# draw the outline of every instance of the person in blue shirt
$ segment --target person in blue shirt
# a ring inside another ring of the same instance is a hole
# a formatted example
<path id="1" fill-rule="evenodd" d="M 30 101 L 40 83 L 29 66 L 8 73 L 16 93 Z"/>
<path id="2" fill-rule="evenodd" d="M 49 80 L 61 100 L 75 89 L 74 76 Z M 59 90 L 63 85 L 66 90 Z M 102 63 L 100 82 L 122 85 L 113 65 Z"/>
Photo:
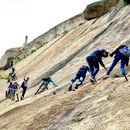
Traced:
<path id="1" fill-rule="evenodd" d="M 57 86 L 51 77 L 45 77 L 47 78 L 42 78 L 42 82 L 35 94 L 35 95 L 39 94 L 39 93 L 44 91 L 49 89 L 48 88 L 49 83 L 51 83 L 56 87 Z M 43 87 L 43 88 L 42 89 L 42 87 Z"/>
<path id="2" fill-rule="evenodd" d="M 72 89 L 73 83 L 77 80 L 79 80 L 75 87 L 75 89 L 78 89 L 79 86 L 81 86 L 86 76 L 87 71 L 89 71 L 89 67 L 85 65 L 81 66 L 83 67 L 80 67 L 78 71 L 72 79 L 71 78 L 70 84 L 68 88 L 68 91 L 71 91 Z"/>
<path id="3" fill-rule="evenodd" d="M 100 67 L 99 69 L 99 63 L 107 72 L 107 69 L 102 60 L 103 57 L 106 58 L 108 57 L 109 52 L 105 51 L 107 50 L 102 49 L 98 49 L 89 54 L 89 56 L 87 56 L 86 60 L 89 66 L 90 72 L 90 80 L 93 84 L 97 82 L 96 81 L 95 77 L 99 71 Z"/>
<path id="4" fill-rule="evenodd" d="M 118 62 L 121 61 L 120 64 L 120 70 L 123 77 L 125 77 L 126 81 L 128 81 L 128 78 L 126 76 L 125 65 L 128 66 L 130 54 L 130 48 L 127 47 L 129 46 L 123 45 L 120 46 L 114 51 L 109 55 L 112 57 L 115 55 L 114 59 L 106 74 L 103 79 L 107 79 L 109 76 L 111 72 Z"/>

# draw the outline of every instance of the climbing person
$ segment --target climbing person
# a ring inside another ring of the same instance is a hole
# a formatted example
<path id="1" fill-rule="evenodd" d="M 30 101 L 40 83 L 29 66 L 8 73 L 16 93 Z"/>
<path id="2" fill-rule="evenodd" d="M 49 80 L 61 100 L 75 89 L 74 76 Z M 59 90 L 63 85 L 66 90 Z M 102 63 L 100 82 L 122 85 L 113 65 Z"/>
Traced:
<path id="1" fill-rule="evenodd" d="M 49 89 L 48 88 L 49 83 L 51 83 L 56 87 L 57 86 L 51 77 L 45 77 L 47 78 L 42 78 L 42 82 L 35 94 L 35 95 L 39 94 L 39 93 L 44 91 Z M 43 86 L 43 87 L 42 88 L 42 86 Z"/>
<path id="2" fill-rule="evenodd" d="M 90 80 L 92 83 L 92 84 L 96 83 L 96 81 L 95 77 L 97 74 L 100 68 L 99 67 L 99 63 L 107 72 L 107 69 L 102 60 L 103 56 L 105 58 L 107 58 L 110 53 L 108 52 L 104 49 L 98 49 L 89 54 L 89 56 L 87 56 L 86 60 L 88 64 L 90 71 Z"/>
<path id="3" fill-rule="evenodd" d="M 68 88 L 68 91 L 72 91 L 73 89 L 72 90 L 73 84 L 76 80 L 78 80 L 78 82 L 75 87 L 75 89 L 79 89 L 77 88 L 82 85 L 84 80 L 86 76 L 87 71 L 89 71 L 89 67 L 85 65 L 81 66 L 83 67 L 80 67 L 78 71 L 72 79 L 71 78 L 70 84 Z"/>
<path id="4" fill-rule="evenodd" d="M 25 96 L 28 85 L 29 77 L 27 77 L 25 76 L 21 85 L 22 91 L 21 100 L 23 100 Z"/>
<path id="5" fill-rule="evenodd" d="M 127 47 L 129 46 L 123 45 L 119 46 L 115 51 L 113 51 L 110 55 L 112 58 L 114 54 L 115 55 L 114 59 L 112 63 L 107 71 L 106 75 L 102 78 L 105 79 L 107 79 L 109 76 L 111 72 L 118 62 L 121 61 L 120 64 L 120 70 L 123 77 L 125 77 L 125 81 L 128 81 L 128 78 L 126 76 L 125 65 L 128 66 L 130 54 L 130 48 Z"/>

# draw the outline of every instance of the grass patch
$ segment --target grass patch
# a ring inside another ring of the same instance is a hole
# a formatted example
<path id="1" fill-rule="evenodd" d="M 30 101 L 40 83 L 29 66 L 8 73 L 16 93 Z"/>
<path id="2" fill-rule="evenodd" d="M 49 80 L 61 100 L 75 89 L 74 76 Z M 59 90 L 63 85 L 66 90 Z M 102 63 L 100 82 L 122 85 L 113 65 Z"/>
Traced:
<path id="1" fill-rule="evenodd" d="M 8 79 L 8 74 L 7 73 L 3 73 L 1 74 L 0 75 L 0 80 L 4 79 Z"/>
<path id="2" fill-rule="evenodd" d="M 126 0 L 119 0 L 118 5 L 118 6 L 123 7 L 129 4 L 128 3 Z"/>
<path id="3" fill-rule="evenodd" d="M 66 34 L 70 31 L 66 30 L 64 30 L 63 34 L 65 35 Z"/>

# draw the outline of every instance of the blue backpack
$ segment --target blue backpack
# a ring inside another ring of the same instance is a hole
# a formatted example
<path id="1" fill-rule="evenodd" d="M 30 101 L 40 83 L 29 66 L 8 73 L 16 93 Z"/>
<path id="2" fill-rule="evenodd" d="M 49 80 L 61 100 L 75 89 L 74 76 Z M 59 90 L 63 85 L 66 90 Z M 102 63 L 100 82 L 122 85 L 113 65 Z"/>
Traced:
<path id="1" fill-rule="evenodd" d="M 128 57 L 130 57 L 130 48 L 126 47 L 123 48 L 119 50 L 123 55 L 124 55 Z"/>

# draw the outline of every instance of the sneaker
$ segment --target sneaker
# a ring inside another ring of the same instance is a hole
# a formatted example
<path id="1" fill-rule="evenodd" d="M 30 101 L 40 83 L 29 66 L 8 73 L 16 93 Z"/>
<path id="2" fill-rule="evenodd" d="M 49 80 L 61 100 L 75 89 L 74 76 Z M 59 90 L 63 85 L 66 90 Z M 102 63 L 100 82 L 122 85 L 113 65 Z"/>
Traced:
<path id="1" fill-rule="evenodd" d="M 107 74 L 102 78 L 105 79 L 109 78 L 109 75 Z"/>
<path id="2" fill-rule="evenodd" d="M 96 77 L 90 77 L 90 81 L 97 83 L 95 82 L 97 82 L 95 78 Z"/>
<path id="3" fill-rule="evenodd" d="M 78 86 L 75 86 L 75 89 L 78 89 Z"/>
<path id="4" fill-rule="evenodd" d="M 125 82 L 129 81 L 128 80 L 127 76 L 125 74 L 124 78 L 125 76 Z"/>
<path id="5" fill-rule="evenodd" d="M 72 87 L 71 89 L 69 86 L 68 91 L 72 91 Z"/>

